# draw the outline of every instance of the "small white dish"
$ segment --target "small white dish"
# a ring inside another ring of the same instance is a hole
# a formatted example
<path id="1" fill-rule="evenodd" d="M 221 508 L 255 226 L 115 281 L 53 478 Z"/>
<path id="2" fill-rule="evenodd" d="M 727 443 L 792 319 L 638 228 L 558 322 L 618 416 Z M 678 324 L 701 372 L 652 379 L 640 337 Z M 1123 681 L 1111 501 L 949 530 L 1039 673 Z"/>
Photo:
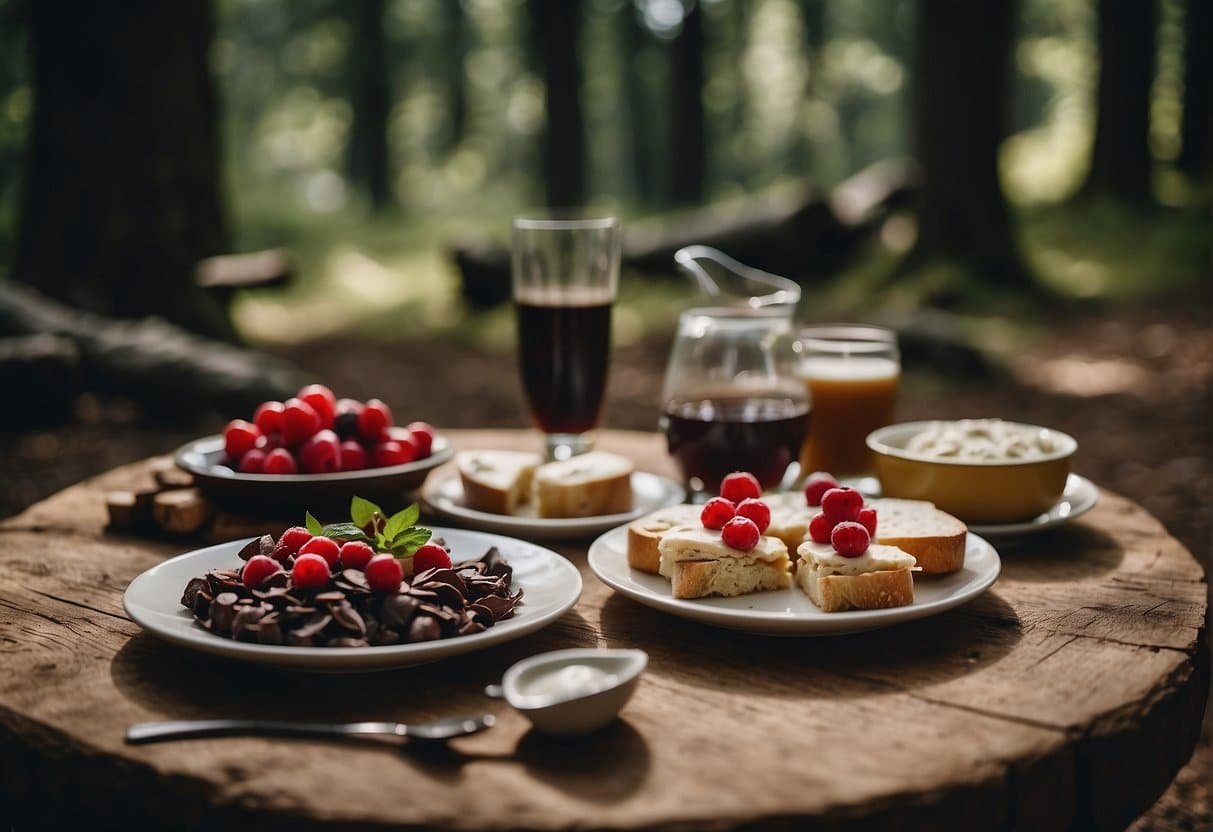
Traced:
<path id="1" fill-rule="evenodd" d="M 187 581 L 216 568 L 232 568 L 240 563 L 238 553 L 248 540 L 240 540 L 192 551 L 158 564 L 132 580 L 123 597 L 124 608 L 133 621 L 157 638 L 195 650 L 272 666 L 322 672 L 361 672 L 406 667 L 466 653 L 525 636 L 554 622 L 572 607 L 581 595 L 582 581 L 577 568 L 556 552 L 527 542 L 491 534 L 437 527 L 432 530 L 450 545 L 455 562 L 479 558 L 488 548 L 496 546 L 513 569 L 513 587 L 525 592 L 513 617 L 499 622 L 481 633 L 413 644 L 341 648 L 278 646 L 247 643 L 215 636 L 196 625 L 190 612 L 179 603 Z"/>
<path id="2" fill-rule="evenodd" d="M 588 563 L 595 575 L 614 590 L 642 604 L 680 617 L 721 627 L 753 633 L 792 636 L 822 636 L 871 630 L 937 614 L 960 605 L 982 594 L 998 577 L 1002 565 L 997 552 L 986 540 L 972 533 L 967 534 L 965 564 L 960 571 L 948 575 L 914 578 L 915 599 L 912 605 L 878 610 L 861 610 L 827 613 L 819 609 L 797 585 L 785 590 L 754 593 L 728 598 L 678 599 L 672 597 L 669 580 L 633 569 L 626 563 L 627 529 L 622 527 L 606 533 L 593 542 L 589 550 Z"/>
<path id="3" fill-rule="evenodd" d="M 612 721 L 631 697 L 648 662 L 647 652 L 636 649 L 608 649 L 581 648 L 554 651 L 532 656 L 513 665 L 505 673 L 501 684 L 504 698 L 539 730 L 551 734 L 572 736 L 592 733 Z"/>
<path id="4" fill-rule="evenodd" d="M 1028 521 L 1010 524 L 988 525 L 968 524 L 969 529 L 975 533 L 989 537 L 1007 537 L 1034 534 L 1071 521 L 1090 511 L 1098 503 L 1099 489 L 1090 480 L 1077 474 L 1069 473 L 1062 498 L 1047 511 Z"/>
<path id="5" fill-rule="evenodd" d="M 438 472 L 426 485 L 422 492 L 422 498 L 432 513 L 474 528 L 535 539 L 552 540 L 572 539 L 599 534 L 606 530 L 629 522 L 661 508 L 682 503 L 686 497 L 686 491 L 672 480 L 645 472 L 632 473 L 631 482 L 635 505 L 631 512 L 578 518 L 540 518 L 535 515 L 533 506 L 524 506 L 518 515 L 497 514 L 475 510 L 465 504 L 462 483 L 457 471 Z"/>

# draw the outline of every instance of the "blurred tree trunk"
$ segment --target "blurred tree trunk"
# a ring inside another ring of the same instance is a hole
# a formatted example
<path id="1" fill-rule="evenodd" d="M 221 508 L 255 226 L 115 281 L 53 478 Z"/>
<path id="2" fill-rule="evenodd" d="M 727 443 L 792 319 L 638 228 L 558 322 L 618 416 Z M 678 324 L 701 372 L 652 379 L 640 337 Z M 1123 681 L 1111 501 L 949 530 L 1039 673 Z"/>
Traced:
<path id="1" fill-rule="evenodd" d="M 1025 285 L 1030 281 L 1019 256 L 1011 215 L 998 176 L 998 149 L 1005 135 L 1009 108 L 1010 62 L 1017 7 L 1015 0 L 918 0 L 916 7 L 916 39 L 913 86 L 913 141 L 922 179 L 917 205 L 918 235 L 908 266 L 935 259 L 954 262 L 975 274 L 1004 283 Z"/>
<path id="2" fill-rule="evenodd" d="M 531 23 L 533 44 L 538 53 L 540 71 L 544 81 L 546 118 L 542 146 L 542 167 L 547 205 L 552 208 L 566 208 L 580 206 L 586 198 L 586 159 L 583 115 L 580 97 L 582 77 L 578 48 L 580 40 L 583 7 L 582 0 L 528 0 L 527 5 Z"/>
<path id="3" fill-rule="evenodd" d="M 651 36 L 639 17 L 639 11 L 631 1 L 624 4 L 620 12 L 622 85 L 624 90 L 624 116 L 627 121 L 631 167 L 632 186 L 639 202 L 645 205 L 651 205 L 657 202 L 659 177 L 656 156 L 654 152 L 655 140 L 649 116 L 649 93 L 646 83 L 645 65 L 651 54 Z"/>
<path id="4" fill-rule="evenodd" d="M 464 135 L 467 113 L 467 101 L 465 79 L 465 64 L 468 40 L 466 14 L 461 0 L 444 0 L 440 5 L 444 18 L 444 55 L 447 61 L 444 78 L 446 85 L 446 102 L 449 112 L 446 152 L 453 152 L 460 144 Z"/>
<path id="5" fill-rule="evenodd" d="M 374 210 L 382 210 L 392 203 L 392 194 L 388 140 L 388 124 L 391 102 L 383 25 L 385 0 L 351 0 L 347 8 L 351 16 L 352 38 L 349 47 L 349 74 L 351 86 L 352 123 L 348 151 L 348 169 L 351 180 L 367 194 Z"/>
<path id="6" fill-rule="evenodd" d="M 1184 93 L 1181 128 L 1181 150 L 1178 160 L 1179 168 L 1193 178 L 1203 179 L 1209 176 L 1213 120 L 1213 109 L 1210 105 L 1210 94 L 1213 83 L 1213 69 L 1210 65 L 1210 12 L 1213 7 L 1213 0 L 1188 0 L 1185 14 Z"/>
<path id="7" fill-rule="evenodd" d="M 1097 13 L 1100 62 L 1098 80 L 1096 127 L 1090 167 L 1084 187 L 1086 194 L 1111 196 L 1139 206 L 1151 202 L 1152 159 L 1149 144 L 1150 114 L 1150 94 L 1155 68 L 1157 9 L 1156 0 L 1100 0 Z"/>
<path id="8" fill-rule="evenodd" d="M 225 308 L 194 282 L 194 265 L 203 258 L 226 251 L 228 244 L 219 190 L 221 179 L 216 99 L 206 61 L 213 30 L 212 8 L 208 0 L 185 0 L 175 3 L 138 0 L 112 5 L 41 0 L 27 4 L 34 85 L 34 109 L 12 274 L 56 299 L 90 310 L 120 317 L 162 316 L 202 335 L 235 339 Z"/>
<path id="9" fill-rule="evenodd" d="M 674 204 L 697 204 L 703 200 L 706 171 L 706 139 L 703 97 L 705 45 L 702 8 L 697 0 L 691 0 L 679 31 L 670 44 L 669 156 L 669 195 Z"/>

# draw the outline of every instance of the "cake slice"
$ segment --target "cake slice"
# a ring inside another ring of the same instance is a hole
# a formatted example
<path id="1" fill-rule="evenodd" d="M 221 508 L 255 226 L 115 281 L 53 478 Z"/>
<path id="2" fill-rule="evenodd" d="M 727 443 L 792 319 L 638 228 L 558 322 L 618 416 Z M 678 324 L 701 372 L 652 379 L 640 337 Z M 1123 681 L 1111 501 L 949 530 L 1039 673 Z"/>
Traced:
<path id="1" fill-rule="evenodd" d="M 632 510 L 633 500 L 630 478 L 635 466 L 625 457 L 605 452 L 591 452 L 564 460 L 548 463 L 536 469 L 533 482 L 533 494 L 538 516 L 548 518 L 568 518 L 625 513 Z"/>
<path id="2" fill-rule="evenodd" d="M 465 504 L 468 508 L 498 514 L 514 514 L 529 495 L 533 473 L 542 461 L 538 454 L 514 451 L 494 450 L 461 451 L 454 459 L 463 484 Z"/>
<path id="3" fill-rule="evenodd" d="M 895 546 L 915 557 L 923 574 L 944 574 L 957 571 L 963 567 L 966 548 L 967 527 L 963 522 L 926 501 L 886 498 L 870 500 L 867 504 L 877 510 L 877 541 L 888 546 Z"/>
<path id="4" fill-rule="evenodd" d="M 628 526 L 627 543 L 627 558 L 630 566 L 648 573 L 659 574 L 659 543 L 662 537 L 672 529 L 682 527 L 690 527 L 698 524 L 702 507 L 693 505 L 678 505 L 661 509 L 634 521 Z"/>
<path id="5" fill-rule="evenodd" d="M 735 596 L 753 592 L 783 589 L 791 586 L 790 563 L 786 547 L 777 537 L 761 536 L 757 545 L 751 552 L 734 549 L 723 542 L 720 532 L 701 528 L 674 528 L 660 538 L 659 546 L 659 573 L 671 580 L 673 597 L 683 599 L 713 596 Z"/>
<path id="6" fill-rule="evenodd" d="M 916 558 L 897 547 L 872 543 L 862 555 L 850 557 L 839 554 L 831 545 L 807 542 L 798 548 L 799 560 L 796 571 L 796 581 L 813 602 L 825 612 L 879 609 L 910 605 L 914 599 L 912 571 Z"/>

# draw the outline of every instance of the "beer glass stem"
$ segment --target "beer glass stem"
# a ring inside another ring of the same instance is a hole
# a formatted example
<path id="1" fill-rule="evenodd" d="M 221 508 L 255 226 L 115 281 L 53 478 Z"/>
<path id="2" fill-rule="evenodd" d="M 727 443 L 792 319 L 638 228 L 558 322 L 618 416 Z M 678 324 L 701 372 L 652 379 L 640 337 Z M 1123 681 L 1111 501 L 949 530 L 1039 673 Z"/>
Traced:
<path id="1" fill-rule="evenodd" d="M 574 456 L 587 452 L 592 449 L 596 435 L 594 431 L 582 433 L 567 433 L 545 434 L 545 443 L 546 457 L 548 461 L 556 461 L 568 459 Z"/>

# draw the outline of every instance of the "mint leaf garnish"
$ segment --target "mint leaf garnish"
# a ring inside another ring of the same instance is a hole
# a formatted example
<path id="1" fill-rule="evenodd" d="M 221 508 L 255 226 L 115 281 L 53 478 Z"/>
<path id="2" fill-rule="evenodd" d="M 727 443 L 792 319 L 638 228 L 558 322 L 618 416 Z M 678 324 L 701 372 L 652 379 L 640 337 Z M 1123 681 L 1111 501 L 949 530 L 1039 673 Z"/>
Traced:
<path id="1" fill-rule="evenodd" d="M 392 541 L 390 548 L 391 552 L 398 558 L 412 555 L 423 545 L 430 540 L 432 533 L 430 529 L 415 526 L 404 530 Z"/>
<path id="2" fill-rule="evenodd" d="M 350 514 L 352 523 L 360 527 L 366 527 L 374 518 L 375 514 L 384 515 L 382 509 L 377 505 L 369 500 L 358 496 L 354 496 L 351 501 L 350 508 Z"/>
<path id="3" fill-rule="evenodd" d="M 314 536 L 318 536 L 322 534 L 323 526 L 310 512 L 306 512 L 305 525 L 308 531 Z"/>
<path id="4" fill-rule="evenodd" d="M 354 541 L 361 541 L 370 542 L 370 539 L 361 528 L 351 523 L 336 523 L 325 526 L 322 530 L 320 534 L 331 539 L 343 542 Z"/>
<path id="5" fill-rule="evenodd" d="M 389 518 L 383 530 L 383 537 L 390 545 L 401 532 L 415 526 L 420 514 L 418 505 L 414 503 Z"/>

